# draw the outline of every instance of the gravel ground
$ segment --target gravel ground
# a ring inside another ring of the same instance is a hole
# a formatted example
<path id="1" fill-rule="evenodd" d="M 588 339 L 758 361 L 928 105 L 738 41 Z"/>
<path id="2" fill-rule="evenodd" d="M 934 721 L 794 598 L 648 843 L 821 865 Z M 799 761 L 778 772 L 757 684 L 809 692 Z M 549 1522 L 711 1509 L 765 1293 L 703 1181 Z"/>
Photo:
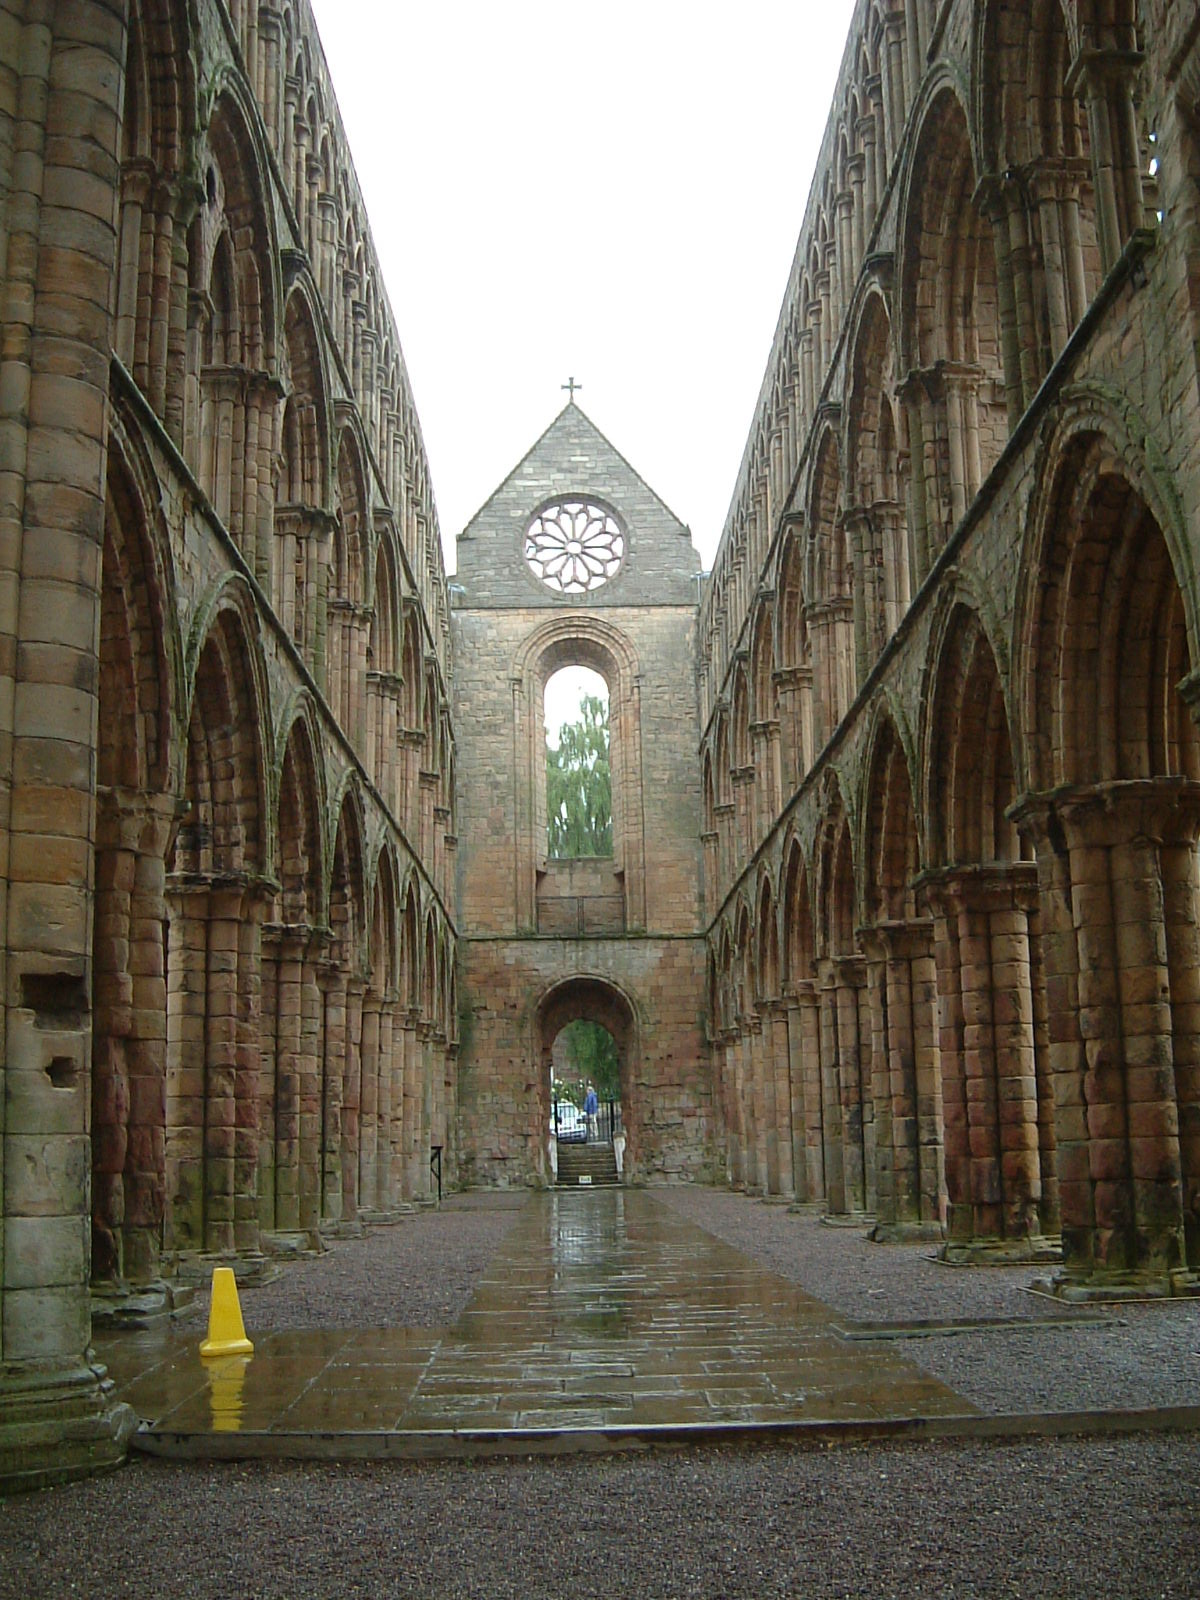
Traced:
<path id="1" fill-rule="evenodd" d="M 905 1356 L 988 1412 L 1200 1405 L 1200 1299 L 1102 1308 L 1107 1321 L 1089 1326 L 1009 1328 L 904 1340 Z M 1079 1308 L 1061 1308 L 1025 1288 L 1047 1268 L 951 1268 L 932 1260 L 932 1245 L 881 1245 L 870 1242 L 861 1230 L 828 1226 L 817 1218 L 720 1190 L 683 1186 L 656 1191 L 674 1209 L 857 1322 L 999 1318 L 1039 1319 L 1078 1314 Z"/>
<path id="2" fill-rule="evenodd" d="M 413 1600 L 538 1600 L 542 1597 L 645 1597 L 650 1600 L 756 1600 L 798 1595 L 860 1600 L 1077 1596 L 1124 1600 L 1195 1597 L 1200 1590 L 1196 1540 L 1200 1482 L 1200 1436 L 1031 1443 L 714 1450 L 635 1457 L 424 1466 L 174 1465 L 140 1460 L 116 1475 L 0 1505 L 0 1598 L 18 1600 L 66 1596 L 186 1596 L 190 1600 L 309 1600 L 316 1597 L 409 1597 Z"/>
<path id="3" fill-rule="evenodd" d="M 526 1191 L 478 1191 L 446 1197 L 441 1210 L 421 1210 L 406 1214 L 397 1222 L 369 1228 L 362 1238 L 337 1239 L 321 1256 L 301 1257 L 285 1264 L 281 1275 L 268 1285 L 239 1285 L 239 1296 L 248 1326 L 276 1330 L 323 1328 L 356 1329 L 395 1325 L 426 1329 L 453 1325 L 470 1300 L 482 1273 L 527 1199 Z M 208 1291 L 204 1288 L 179 1323 L 186 1327 L 208 1319 Z"/>
<path id="4" fill-rule="evenodd" d="M 193 1600 L 295 1600 L 387 1596 L 452 1600 L 607 1596 L 673 1600 L 751 1600 L 800 1594 L 846 1600 L 1105 1596 L 1107 1600 L 1199 1597 L 1200 1433 L 1072 1440 L 718 1448 L 628 1456 L 421 1465 L 177 1464 L 136 1458 L 118 1474 L 0 1503 L 0 1600 L 177 1595 Z M 440 1213 L 418 1213 L 290 1267 L 277 1283 L 243 1293 L 257 1327 L 444 1325 L 455 1318 L 524 1199 L 519 1194 L 454 1196 Z M 871 1246 L 854 1233 L 723 1192 L 686 1188 L 661 1193 L 685 1215 L 858 1320 L 1042 1314 L 1043 1304 L 1020 1292 L 1029 1269 L 961 1272 L 933 1266 L 925 1248 Z M 1036 1403 L 1036 1385 L 1053 1385 L 1056 1405 L 1074 1368 L 1095 1405 L 1100 1380 L 1137 1388 L 1141 1405 L 1182 1389 L 1196 1401 L 1200 1307 L 1123 1309 L 1119 1341 L 1100 1329 L 1033 1329 L 905 1341 L 904 1352 L 982 1404 Z"/>

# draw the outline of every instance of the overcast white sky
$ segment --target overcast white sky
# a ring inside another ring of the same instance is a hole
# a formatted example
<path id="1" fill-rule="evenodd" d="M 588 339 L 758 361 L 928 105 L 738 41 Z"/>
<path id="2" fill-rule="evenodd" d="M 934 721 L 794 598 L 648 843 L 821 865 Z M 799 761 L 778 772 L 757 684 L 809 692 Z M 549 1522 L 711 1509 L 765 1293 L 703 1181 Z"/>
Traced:
<path id="1" fill-rule="evenodd" d="M 510 3 L 312 0 L 406 358 L 431 468 L 449 571 L 460 529 L 559 412 L 570 375 L 583 385 L 578 403 L 692 531 L 706 568 L 715 552 L 762 380 L 852 11 L 852 0 L 747 0 L 708 9 L 667 0 L 514 0 Z"/>

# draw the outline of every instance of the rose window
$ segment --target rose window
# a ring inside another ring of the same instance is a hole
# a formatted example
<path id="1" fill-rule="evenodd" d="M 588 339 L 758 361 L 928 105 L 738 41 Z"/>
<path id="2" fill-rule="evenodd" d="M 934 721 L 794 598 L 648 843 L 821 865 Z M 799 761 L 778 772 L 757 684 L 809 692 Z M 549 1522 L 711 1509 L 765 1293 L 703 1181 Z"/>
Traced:
<path id="1" fill-rule="evenodd" d="M 548 588 L 563 594 L 580 594 L 598 589 L 617 573 L 624 557 L 625 537 L 614 517 L 602 507 L 586 501 L 571 500 L 549 505 L 534 518 L 524 537 L 524 556 L 531 570 Z"/>

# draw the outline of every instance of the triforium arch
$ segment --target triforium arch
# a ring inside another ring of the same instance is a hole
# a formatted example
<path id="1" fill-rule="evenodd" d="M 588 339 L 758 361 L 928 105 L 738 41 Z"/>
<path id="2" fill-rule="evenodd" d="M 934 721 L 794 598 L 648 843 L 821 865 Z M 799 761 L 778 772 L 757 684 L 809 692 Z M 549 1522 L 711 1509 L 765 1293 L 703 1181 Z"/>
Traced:
<path id="1" fill-rule="evenodd" d="M 1119 420 L 1082 395 L 1067 407 L 1046 449 L 1031 519 L 1027 583 L 1018 636 L 1029 792 L 1018 801 L 1016 820 L 1036 851 L 1044 932 L 1050 1069 L 1053 1075 L 1064 1262 L 1067 1276 L 1172 1280 L 1200 1268 L 1200 950 L 1196 935 L 1200 822 L 1200 752 L 1192 713 L 1195 581 L 1173 496 Z"/>
<path id="2" fill-rule="evenodd" d="M 856 692 L 858 679 L 854 648 L 853 568 L 847 541 L 838 428 L 833 417 L 823 429 L 815 451 L 807 519 L 807 619 L 814 664 L 814 718 L 816 747 L 824 746 L 848 710 Z"/>
<path id="3" fill-rule="evenodd" d="M 998 292 L 991 228 L 976 206 L 977 173 L 960 83 L 947 72 L 928 81 L 918 113 L 919 130 L 905 175 L 899 263 L 899 354 L 906 441 L 911 464 L 908 506 L 917 582 L 923 581 L 936 557 L 961 520 L 1004 444 L 1008 418 L 996 401 L 1002 389 Z"/>
<path id="4" fill-rule="evenodd" d="M 326 354 L 318 333 L 320 317 L 312 284 L 304 274 L 290 286 L 284 313 L 282 378 L 285 392 L 280 429 L 280 450 L 275 466 L 274 540 L 271 561 L 271 596 L 275 614 L 320 681 L 326 681 L 326 601 L 330 548 L 335 524 L 332 512 L 332 422 Z"/>
<path id="5" fill-rule="evenodd" d="M 789 794 L 811 766 L 815 755 L 814 736 L 813 661 L 808 626 L 808 595 L 806 583 L 803 519 L 795 516 L 785 527 L 778 557 L 776 623 L 776 652 L 783 788 Z"/>
<path id="6" fill-rule="evenodd" d="M 214 104 L 201 153 L 203 197 L 188 230 L 188 322 L 183 415 L 183 451 L 214 507 L 262 584 L 269 582 L 278 381 L 278 343 L 282 287 L 272 209 L 266 203 L 267 161 L 253 132 L 254 121 L 236 81 L 226 81 Z"/>
<path id="7" fill-rule="evenodd" d="M 180 246 L 188 197 L 181 170 L 195 139 L 196 113 L 195 57 L 188 47 L 188 20 L 180 0 L 135 0 L 130 9 L 125 71 L 113 349 L 162 418 L 176 446 L 181 442 L 186 336 L 182 316 L 176 314 L 186 293 L 185 256 Z"/>
<path id="8" fill-rule="evenodd" d="M 862 815 L 863 836 L 860 853 L 865 891 L 860 939 L 865 952 L 875 1130 L 877 1238 L 939 1234 L 943 1215 L 942 1098 L 939 1070 L 932 924 L 918 898 L 917 882 L 923 860 L 910 757 L 900 720 L 885 698 L 879 702 L 871 737 Z"/>
<path id="9" fill-rule="evenodd" d="M 995 232 L 1005 386 L 1010 427 L 1025 410 L 1094 295 L 1101 273 L 1087 109 L 1072 67 L 1076 52 L 1063 0 L 987 0 L 976 9 L 973 54 L 974 111 L 981 162 L 980 202 L 990 218 Z"/>
<path id="10" fill-rule="evenodd" d="M 367 743 L 367 673 L 369 653 L 370 613 L 368 606 L 368 571 L 372 542 L 371 508 L 366 446 L 357 412 L 343 404 L 337 408 L 338 424 L 334 474 L 334 496 L 331 559 L 325 572 L 325 694 L 340 724 L 364 759 L 373 765 L 377 754 Z"/>
<path id="11" fill-rule="evenodd" d="M 861 682 L 908 608 L 912 587 L 899 445 L 895 395 L 896 365 L 890 312 L 882 287 L 872 284 L 862 297 L 852 335 L 846 419 L 846 480 L 848 500 L 846 519 L 855 574 L 854 611 L 856 675 Z"/>
<path id="12" fill-rule="evenodd" d="M 640 1033 L 637 1008 L 625 989 L 610 978 L 585 972 L 562 980 L 548 987 L 538 1001 L 532 1015 L 532 1060 L 537 1064 L 536 1085 L 530 1108 L 533 1125 L 529 1135 L 536 1154 L 535 1168 L 546 1180 L 549 1171 L 544 1134 L 550 1123 L 551 1054 L 555 1040 L 565 1027 L 576 1021 L 588 1021 L 603 1027 L 612 1038 L 617 1052 L 623 1125 L 626 1137 L 625 1176 L 636 1178 L 641 1157 L 643 1107 L 640 1068 Z"/>
<path id="13" fill-rule="evenodd" d="M 640 680 L 637 658 L 631 641 L 620 629 L 594 616 L 571 614 L 543 623 L 525 641 L 514 660 L 511 679 L 514 749 L 516 753 L 514 855 L 517 925 L 528 930 L 538 929 L 538 880 L 546 865 L 546 814 L 544 692 L 547 681 L 561 666 L 586 666 L 604 678 L 608 688 L 613 827 L 612 871 L 624 905 L 623 928 L 630 932 L 646 927 L 645 842 L 643 821 Z"/>

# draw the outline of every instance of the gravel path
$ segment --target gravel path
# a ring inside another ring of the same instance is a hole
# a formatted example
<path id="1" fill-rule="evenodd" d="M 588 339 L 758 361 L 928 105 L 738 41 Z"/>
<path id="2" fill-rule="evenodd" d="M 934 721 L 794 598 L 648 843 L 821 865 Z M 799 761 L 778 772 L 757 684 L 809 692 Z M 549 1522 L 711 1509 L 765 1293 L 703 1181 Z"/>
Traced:
<path id="1" fill-rule="evenodd" d="M 833 1451 L 781 1448 L 468 1465 L 340 1467 L 285 1465 L 176 1466 L 139 1460 L 120 1474 L 0 1505 L 0 1598 L 182 1595 L 191 1600 L 288 1600 L 398 1596 L 413 1600 L 587 1600 L 590 1596 L 652 1600 L 759 1600 L 798 1595 L 849 1600 L 1083 1597 L 1128 1600 L 1197 1596 L 1197 1506 L 1200 1502 L 1200 1437 L 1190 1436 L 1020 1444 L 850 1447 Z"/>
<path id="2" fill-rule="evenodd" d="M 241 1285 L 239 1296 L 248 1327 L 263 1329 L 366 1328 L 397 1325 L 418 1328 L 450 1327 L 469 1303 L 482 1273 L 528 1198 L 526 1191 L 477 1191 L 447 1197 L 441 1209 L 415 1211 L 392 1223 L 367 1229 L 363 1237 L 336 1240 L 324 1254 L 287 1261 L 280 1276 L 266 1286 Z M 203 1289 L 179 1325 L 203 1324 L 208 1315 L 208 1292 Z"/>
<path id="3" fill-rule="evenodd" d="M 1105 1322 L 1087 1326 L 997 1329 L 904 1340 L 905 1355 L 987 1412 L 1200 1405 L 1200 1299 L 1104 1308 Z M 1025 1289 L 1045 1268 L 950 1268 L 932 1260 L 933 1245 L 874 1245 L 861 1230 L 825 1225 L 818 1218 L 721 1190 L 681 1186 L 655 1192 L 680 1213 L 857 1322 L 999 1318 L 1038 1319 L 1077 1314 Z"/>

